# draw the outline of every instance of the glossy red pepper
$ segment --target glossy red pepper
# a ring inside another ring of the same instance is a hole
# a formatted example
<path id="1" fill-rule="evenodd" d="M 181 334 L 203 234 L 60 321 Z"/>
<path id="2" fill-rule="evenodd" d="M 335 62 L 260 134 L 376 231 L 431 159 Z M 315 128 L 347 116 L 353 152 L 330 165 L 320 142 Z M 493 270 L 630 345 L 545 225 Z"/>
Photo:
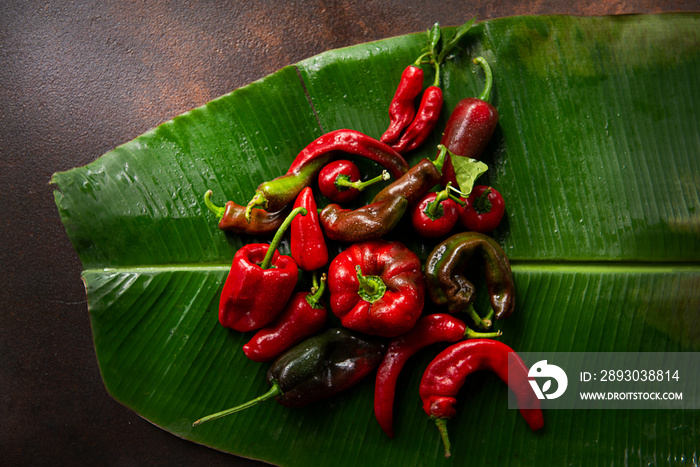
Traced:
<path id="1" fill-rule="evenodd" d="M 374 407 L 375 417 L 383 430 L 392 439 L 394 435 L 393 428 L 393 409 L 397 380 L 407 360 L 422 349 L 437 343 L 446 342 L 456 342 L 465 338 L 483 338 L 500 336 L 502 332 L 478 333 L 473 331 L 461 320 L 449 314 L 437 313 L 421 317 L 411 330 L 393 339 L 389 346 L 386 354 L 378 369 L 375 384 Z"/>
<path id="2" fill-rule="evenodd" d="M 464 200 L 465 204 L 460 210 L 460 222 L 466 229 L 483 233 L 487 233 L 496 229 L 501 222 L 505 212 L 505 204 L 502 196 L 498 191 L 491 187 L 482 185 L 477 185 L 473 189 L 468 198 Z"/>
<path id="3" fill-rule="evenodd" d="M 420 258 L 402 243 L 383 240 L 374 240 L 354 244 L 339 254 L 330 264 L 328 275 L 328 285 L 330 292 L 330 306 L 333 313 L 340 318 L 343 326 L 366 334 L 388 337 L 394 337 L 411 329 L 420 316 L 424 305 L 425 287 Z"/>
<path id="4" fill-rule="evenodd" d="M 442 150 L 436 161 L 425 159 L 421 160 L 402 176 L 380 191 L 369 204 L 353 210 L 341 207 L 337 204 L 329 204 L 321 211 L 320 220 L 326 236 L 332 240 L 347 242 L 360 242 L 380 238 L 390 231 L 397 225 L 408 208 L 438 183 L 440 179 L 440 169 L 446 156 L 446 150 Z"/>
<path id="5" fill-rule="evenodd" d="M 277 249 L 285 230 L 297 214 L 305 215 L 306 211 L 302 207 L 293 210 L 280 227 L 270 244 L 248 244 L 239 249 L 234 256 L 231 268 L 224 285 L 220 299 L 219 318 L 221 325 L 238 331 L 245 332 L 259 329 L 267 325 L 275 319 L 283 309 L 292 294 L 298 278 L 298 268 L 292 257 L 280 255 Z"/>
<path id="6" fill-rule="evenodd" d="M 441 142 L 445 146 L 456 156 L 468 157 L 472 159 L 480 159 L 485 148 L 491 139 L 497 125 L 499 117 L 497 109 L 488 102 L 492 86 L 492 73 L 487 61 L 480 56 L 473 60 L 482 66 L 485 72 L 486 82 L 484 89 L 478 98 L 466 98 L 460 101 L 452 112 L 446 125 Z M 443 186 L 450 182 L 456 187 L 459 188 L 451 159 L 449 157 L 444 166 L 442 182 Z"/>
<path id="7" fill-rule="evenodd" d="M 423 77 L 424 73 L 420 66 L 413 64 L 405 68 L 403 72 L 398 86 L 389 106 L 390 123 L 387 129 L 380 138 L 381 141 L 387 144 L 395 143 L 401 135 L 401 133 L 412 121 L 415 115 L 415 100 L 423 89 Z"/>
<path id="8" fill-rule="evenodd" d="M 320 172 L 318 178 L 318 185 L 321 193 L 335 203 L 346 203 L 352 201 L 358 197 L 361 191 L 378 182 L 387 180 L 391 177 L 385 169 L 381 175 L 365 181 L 360 180 L 361 174 L 356 164 L 348 160 L 336 160 L 325 166 Z"/>
<path id="9" fill-rule="evenodd" d="M 290 245 L 291 255 L 299 268 L 304 271 L 313 271 L 326 265 L 329 259 L 328 250 L 318 217 L 317 207 L 311 187 L 306 187 L 300 193 L 295 201 L 294 208 L 302 207 L 306 209 L 308 215 L 302 216 L 297 216 L 292 220 L 291 225 Z"/>
<path id="10" fill-rule="evenodd" d="M 450 457 L 450 443 L 446 426 L 447 421 L 456 415 L 455 403 L 457 394 L 462 387 L 468 375 L 479 370 L 488 370 L 494 373 L 507 384 L 516 397 L 520 412 L 532 430 L 537 430 L 543 427 L 544 421 L 539 401 L 528 381 L 528 368 L 513 349 L 501 342 L 488 339 L 476 339 L 456 343 L 444 350 L 432 360 L 424 372 L 419 389 L 424 411 L 438 426 L 445 448 L 445 456 Z"/>
<path id="11" fill-rule="evenodd" d="M 402 153 L 413 151 L 422 145 L 432 133 L 440 117 L 443 103 L 443 93 L 440 87 L 436 85 L 431 85 L 424 91 L 419 108 L 414 119 L 401 136 L 398 142 L 391 145 L 397 152 Z"/>
<path id="12" fill-rule="evenodd" d="M 248 343 L 244 344 L 243 349 L 244 354 L 251 360 L 259 362 L 271 361 L 292 347 L 306 338 L 314 335 L 321 330 L 327 319 L 327 311 L 320 299 L 325 291 L 326 274 L 322 274 L 319 284 L 310 292 L 299 292 L 293 295 L 283 311 L 271 325 L 259 330 Z"/>
<path id="13" fill-rule="evenodd" d="M 286 174 L 259 185 L 254 196 L 246 207 L 246 218 L 250 218 L 253 209 L 258 208 L 273 212 L 281 209 L 295 200 L 300 191 L 311 184 L 322 168 L 332 160 L 343 154 L 348 154 L 366 158 L 377 163 L 383 167 L 394 177 L 398 178 L 408 170 L 409 166 L 403 157 L 391 147 L 375 139 L 356 130 L 340 129 L 324 134 L 305 147 L 297 156 L 291 165 Z"/>
<path id="14" fill-rule="evenodd" d="M 217 206 L 211 201 L 212 191 L 208 190 L 204 196 L 205 204 L 211 212 L 215 214 L 218 220 L 218 227 L 222 230 L 236 234 L 259 235 L 272 235 L 275 233 L 291 210 L 288 206 L 276 212 L 270 212 L 259 210 L 255 210 L 251 215 L 250 220 L 245 219 L 245 207 L 238 204 L 232 201 L 228 201 L 224 207 Z"/>
<path id="15" fill-rule="evenodd" d="M 457 223 L 460 217 L 460 207 L 464 202 L 450 194 L 450 183 L 447 187 L 439 192 L 431 192 L 427 194 L 416 204 L 411 209 L 411 216 L 412 224 L 417 233 L 423 237 L 430 238 L 436 238 L 441 237 L 449 233 Z"/>

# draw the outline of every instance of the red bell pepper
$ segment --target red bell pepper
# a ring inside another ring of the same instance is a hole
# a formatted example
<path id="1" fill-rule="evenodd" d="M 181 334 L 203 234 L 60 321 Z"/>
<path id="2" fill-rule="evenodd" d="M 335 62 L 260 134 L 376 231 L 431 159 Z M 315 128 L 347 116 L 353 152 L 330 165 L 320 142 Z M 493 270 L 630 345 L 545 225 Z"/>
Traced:
<path id="1" fill-rule="evenodd" d="M 354 244 L 339 254 L 329 265 L 328 282 L 330 293 L 330 306 L 333 313 L 340 318 L 344 327 L 367 334 L 388 337 L 394 337 L 411 329 L 423 311 L 425 292 L 425 283 L 418 256 L 401 243 L 379 239 Z"/>
<path id="2" fill-rule="evenodd" d="M 328 250 L 320 224 L 318 216 L 317 207 L 311 187 L 306 187 L 300 193 L 295 201 L 294 208 L 302 207 L 307 210 L 307 215 L 303 216 L 298 216 L 293 219 L 291 225 L 291 240 L 290 245 L 291 255 L 299 268 L 304 271 L 312 271 L 320 268 L 326 265 L 329 259 Z"/>
<path id="3" fill-rule="evenodd" d="M 239 249 L 234 256 L 231 268 L 222 291 L 219 309 L 219 320 L 222 326 L 242 332 L 250 331 L 262 328 L 274 320 L 289 301 L 298 278 L 298 268 L 292 257 L 280 255 L 277 248 L 286 229 L 297 214 L 307 215 L 305 208 L 295 208 L 288 216 L 278 230 L 270 244 L 248 244 Z"/>

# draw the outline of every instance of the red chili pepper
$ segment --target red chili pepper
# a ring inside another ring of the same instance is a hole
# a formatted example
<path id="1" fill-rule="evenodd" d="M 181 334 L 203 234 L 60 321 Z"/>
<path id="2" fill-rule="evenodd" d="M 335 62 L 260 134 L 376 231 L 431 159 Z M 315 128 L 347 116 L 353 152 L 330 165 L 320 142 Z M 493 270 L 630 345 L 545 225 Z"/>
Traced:
<path id="1" fill-rule="evenodd" d="M 447 122 L 441 143 L 448 148 L 450 152 L 457 156 L 467 157 L 478 160 L 492 137 L 498 122 L 499 115 L 497 109 L 492 105 L 488 101 L 492 85 L 492 73 L 487 61 L 481 57 L 476 57 L 473 62 L 480 64 L 484 70 L 486 79 L 485 87 L 478 98 L 466 98 L 460 101 L 452 112 Z M 442 182 L 443 186 L 450 182 L 459 189 L 451 159 L 448 159 L 444 165 Z"/>
<path id="2" fill-rule="evenodd" d="M 257 362 L 271 361 L 298 343 L 321 330 L 327 319 L 327 310 L 320 300 L 325 290 L 326 275 L 322 274 L 319 285 L 310 292 L 299 292 L 293 295 L 284 310 L 270 326 L 259 330 L 248 343 L 243 346 L 243 352 L 250 359 Z"/>
<path id="3" fill-rule="evenodd" d="M 424 348 L 440 342 L 456 342 L 464 338 L 483 338 L 500 336 L 502 332 L 478 333 L 473 331 L 461 320 L 449 314 L 437 313 L 420 318 L 412 329 L 406 333 L 397 337 L 390 343 L 387 353 L 378 369 L 375 385 L 374 410 L 375 416 L 380 426 L 389 437 L 393 439 L 393 408 L 397 381 L 400 373 L 408 359 Z"/>
<path id="4" fill-rule="evenodd" d="M 231 268 L 222 291 L 219 309 L 219 320 L 222 326 L 243 332 L 259 329 L 273 321 L 283 309 L 291 296 L 298 278 L 298 268 L 292 257 L 280 255 L 277 249 L 285 230 L 297 214 L 306 215 L 306 210 L 298 207 L 291 212 L 277 232 L 270 245 L 257 243 L 244 245 L 234 256 Z"/>
<path id="5" fill-rule="evenodd" d="M 422 145 L 431 134 L 439 119 L 443 103 L 443 93 L 440 87 L 436 85 L 431 85 L 424 91 L 419 108 L 414 119 L 401 136 L 398 142 L 391 145 L 398 153 L 404 153 L 412 151 Z"/>
<path id="6" fill-rule="evenodd" d="M 488 339 L 476 339 L 456 343 L 441 352 L 427 367 L 422 378 L 419 391 L 425 413 L 436 422 L 445 447 L 446 457 L 450 457 L 450 443 L 446 426 L 447 420 L 456 415 L 455 398 L 469 374 L 479 370 L 490 370 L 507 384 L 516 397 L 520 412 L 532 430 L 541 429 L 544 423 L 539 401 L 528 381 L 528 368 L 513 349 L 501 342 Z"/>
<path id="7" fill-rule="evenodd" d="M 348 160 L 336 160 L 325 166 L 320 172 L 318 178 L 318 185 L 321 193 L 335 203 L 346 203 L 352 201 L 357 198 L 362 190 L 376 183 L 390 178 L 389 173 L 385 170 L 381 175 L 365 181 L 360 181 L 361 174 L 356 164 Z"/>
<path id="8" fill-rule="evenodd" d="M 465 204 L 460 210 L 460 222 L 466 229 L 483 233 L 487 233 L 492 231 L 500 224 L 505 212 L 505 204 L 502 196 L 498 191 L 491 187 L 482 185 L 477 185 L 473 189 L 468 198 L 464 200 Z"/>
<path id="9" fill-rule="evenodd" d="M 304 207 L 307 212 L 307 216 L 298 216 L 293 219 L 291 225 L 291 238 L 290 245 L 291 255 L 299 268 L 304 271 L 312 271 L 320 268 L 326 265 L 329 259 L 328 250 L 322 230 L 319 221 L 317 207 L 311 187 L 306 187 L 300 193 L 295 201 L 294 208 Z"/>
<path id="10" fill-rule="evenodd" d="M 412 207 L 411 214 L 412 225 L 418 234 L 427 238 L 434 238 L 441 237 L 449 233 L 456 224 L 460 216 L 460 207 L 464 202 L 450 194 L 451 184 L 448 182 L 448 186 L 443 190 L 439 192 L 431 192 L 427 194 L 416 204 Z"/>
<path id="11" fill-rule="evenodd" d="M 379 239 L 354 244 L 339 254 L 329 265 L 328 282 L 330 293 L 330 308 L 339 319 L 344 327 L 371 335 L 394 337 L 411 329 L 420 316 L 424 305 L 425 285 L 420 260 L 416 254 L 399 242 L 392 242 Z"/>
<path id="12" fill-rule="evenodd" d="M 423 70 L 414 63 L 405 68 L 394 96 L 389 106 L 390 123 L 388 128 L 380 138 L 381 141 L 387 144 L 395 143 L 399 138 L 402 132 L 412 121 L 415 115 L 415 99 L 419 95 L 423 88 Z"/>
<path id="13" fill-rule="evenodd" d="M 246 207 L 246 218 L 249 219 L 254 208 L 261 208 L 268 211 L 277 211 L 294 201 L 299 192 L 306 186 L 310 186 L 313 180 L 324 166 L 339 155 L 344 153 L 366 158 L 377 163 L 383 167 L 397 179 L 409 169 L 409 165 L 401 155 L 388 145 L 358 131 L 346 129 L 340 129 L 324 134 L 305 147 L 297 156 L 285 175 L 263 183 L 259 185 L 254 196 Z"/>

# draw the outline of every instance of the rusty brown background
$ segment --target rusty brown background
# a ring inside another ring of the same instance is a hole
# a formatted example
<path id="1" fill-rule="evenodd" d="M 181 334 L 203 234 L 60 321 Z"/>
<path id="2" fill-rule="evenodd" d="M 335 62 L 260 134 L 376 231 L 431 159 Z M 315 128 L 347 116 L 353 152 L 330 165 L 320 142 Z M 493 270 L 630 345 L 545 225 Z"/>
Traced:
<path id="1" fill-rule="evenodd" d="M 288 65 L 326 50 L 423 30 L 438 21 L 445 26 L 458 25 L 475 16 L 480 20 L 522 14 L 561 14 L 598 15 L 700 10 L 700 1 L 648 1 L 490 0 L 481 2 L 416 0 L 412 1 L 202 1 L 182 2 L 151 0 L 132 2 L 28 1 L 5 1 L 0 8 L 0 381 L 0 465 L 168 465 L 263 465 L 209 449 L 168 434 L 111 399 L 103 387 L 95 356 L 83 287 L 80 278 L 81 266 L 60 222 L 49 181 L 52 173 L 87 164 L 104 153 L 175 116 Z"/>

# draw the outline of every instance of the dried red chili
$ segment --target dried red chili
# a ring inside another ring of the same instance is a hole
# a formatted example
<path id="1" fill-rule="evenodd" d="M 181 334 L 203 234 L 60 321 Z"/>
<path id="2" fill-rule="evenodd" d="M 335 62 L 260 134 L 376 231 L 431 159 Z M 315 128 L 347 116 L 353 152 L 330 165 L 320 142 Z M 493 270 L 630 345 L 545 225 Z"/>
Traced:
<path id="1" fill-rule="evenodd" d="M 389 106 L 390 123 L 387 129 L 380 138 L 381 141 L 387 144 L 395 143 L 401 135 L 401 133 L 412 121 L 415 115 L 415 105 L 414 101 L 423 89 L 423 79 L 424 71 L 420 68 L 419 64 L 412 64 L 406 67 L 403 72 L 398 86 Z"/>
<path id="2" fill-rule="evenodd" d="M 249 359 L 259 362 L 271 361 L 298 343 L 321 330 L 327 319 L 327 311 L 321 300 L 322 296 L 325 291 L 326 275 L 322 274 L 319 284 L 314 286 L 310 292 L 299 292 L 293 295 L 283 311 L 270 326 L 260 329 L 243 347 L 243 352 Z"/>
<path id="3" fill-rule="evenodd" d="M 297 214 L 306 215 L 305 208 L 295 208 L 282 224 L 269 245 L 257 243 L 245 245 L 236 252 L 221 294 L 219 310 L 219 320 L 222 326 L 243 332 L 259 329 L 273 321 L 283 309 L 292 294 L 298 278 L 298 268 L 292 257 L 280 255 L 277 248 L 286 229 Z"/>
<path id="4" fill-rule="evenodd" d="M 513 349 L 501 342 L 489 339 L 476 339 L 456 343 L 444 350 L 432 360 L 424 372 L 419 389 L 424 411 L 437 425 L 441 435 L 445 449 L 445 457 L 450 457 L 450 443 L 447 431 L 447 421 L 456 415 L 455 403 L 457 394 L 462 387 L 468 375 L 479 370 L 490 370 L 506 383 L 516 397 L 521 414 L 533 431 L 543 427 L 544 422 L 539 400 L 528 382 L 528 368 Z"/>
<path id="5" fill-rule="evenodd" d="M 478 333 L 468 328 L 463 321 L 449 314 L 437 313 L 421 317 L 411 330 L 393 339 L 389 345 L 387 352 L 377 371 L 375 384 L 374 405 L 375 417 L 383 430 L 392 439 L 394 435 L 393 428 L 393 409 L 397 380 L 407 360 L 422 349 L 434 344 L 442 342 L 456 342 L 464 338 L 484 338 L 501 336 L 501 332 Z"/>

